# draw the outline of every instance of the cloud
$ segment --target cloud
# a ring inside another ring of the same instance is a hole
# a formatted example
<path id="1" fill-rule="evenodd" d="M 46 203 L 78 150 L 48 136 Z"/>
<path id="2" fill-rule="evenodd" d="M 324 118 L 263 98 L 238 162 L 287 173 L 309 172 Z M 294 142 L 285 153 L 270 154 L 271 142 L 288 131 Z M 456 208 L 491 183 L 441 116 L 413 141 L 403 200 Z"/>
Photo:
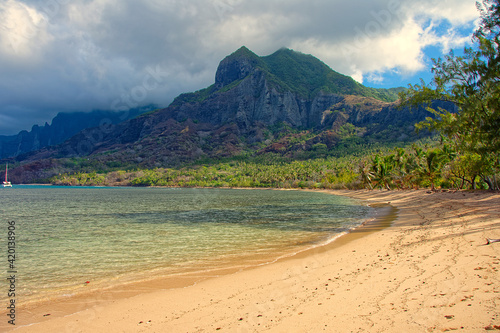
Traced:
<path id="1" fill-rule="evenodd" d="M 191 0 L 50 0 L 43 2 L 32 0 L 6 0 L 0 4 L 0 134 L 13 134 L 34 124 L 49 121 L 57 112 L 120 108 L 151 103 L 166 106 L 178 94 L 203 88 L 213 83 L 216 68 L 220 60 L 244 44 L 259 55 L 267 55 L 284 46 L 318 57 L 338 72 L 352 76 L 360 82 L 365 78 L 378 82 L 384 79 L 384 73 L 405 75 L 423 70 L 427 67 L 425 47 L 438 46 L 444 50 L 462 46 L 470 40 L 469 35 L 479 14 L 470 0 L 419 1 L 401 0 L 371 0 L 351 1 L 329 0 Z"/>
<path id="2" fill-rule="evenodd" d="M 330 39 L 311 38 L 307 40 L 298 40 L 293 44 L 297 50 L 315 50 L 315 54 L 334 68 L 362 82 L 364 76 L 372 77 L 377 76 L 376 83 L 383 80 L 380 72 L 398 72 L 402 75 L 407 76 L 425 69 L 429 66 L 424 50 L 429 46 L 440 46 L 445 54 L 451 49 L 465 46 L 471 40 L 472 22 L 478 16 L 473 3 L 462 1 L 455 11 L 442 10 L 443 4 L 424 3 L 420 2 L 415 6 L 411 3 L 404 3 L 393 0 L 393 6 L 382 7 L 377 11 L 370 11 L 371 19 L 359 23 L 351 30 L 345 30 L 344 36 L 349 37 L 341 41 Z M 465 25 L 471 28 L 466 36 L 460 35 L 459 30 Z M 447 29 L 442 28 L 447 25 Z"/>

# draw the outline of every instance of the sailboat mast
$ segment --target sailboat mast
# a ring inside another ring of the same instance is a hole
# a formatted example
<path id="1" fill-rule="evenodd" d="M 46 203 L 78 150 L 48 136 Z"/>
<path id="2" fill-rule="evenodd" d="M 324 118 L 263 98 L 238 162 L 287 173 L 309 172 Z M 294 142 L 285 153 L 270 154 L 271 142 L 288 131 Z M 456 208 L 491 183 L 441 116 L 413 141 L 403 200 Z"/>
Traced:
<path id="1" fill-rule="evenodd" d="M 5 182 L 4 180 L 3 185 L 4 189 L 6 187 L 12 187 L 11 181 L 10 183 L 8 180 L 8 163 L 6 163 L 5 176 Z"/>

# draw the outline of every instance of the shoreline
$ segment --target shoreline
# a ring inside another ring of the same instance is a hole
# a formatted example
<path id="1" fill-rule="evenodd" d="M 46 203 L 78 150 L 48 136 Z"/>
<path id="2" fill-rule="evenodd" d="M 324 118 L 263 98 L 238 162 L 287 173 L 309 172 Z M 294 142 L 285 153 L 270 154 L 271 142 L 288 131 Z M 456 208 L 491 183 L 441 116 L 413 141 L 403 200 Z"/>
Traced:
<path id="1" fill-rule="evenodd" d="M 250 259 L 250 257 L 241 258 L 225 265 L 203 269 L 199 267 L 183 272 L 157 276 L 146 279 L 134 280 L 123 282 L 116 282 L 97 291 L 94 287 L 89 290 L 80 289 L 78 292 L 67 295 L 61 294 L 48 299 L 39 299 L 31 300 L 19 306 L 17 310 L 21 313 L 30 313 L 29 319 L 17 326 L 17 328 L 32 325 L 58 317 L 64 317 L 85 310 L 89 307 L 96 306 L 111 300 L 118 300 L 156 291 L 182 288 L 186 288 L 197 284 L 205 280 L 233 274 L 262 266 L 271 265 L 277 262 L 300 256 L 305 256 L 309 253 L 316 251 L 324 251 L 323 248 L 336 247 L 346 242 L 353 237 L 358 237 L 389 226 L 394 217 L 387 223 L 386 216 L 390 214 L 387 207 L 378 207 L 381 205 L 366 205 L 370 206 L 376 206 L 372 214 L 368 215 L 361 224 L 345 232 L 335 235 L 328 239 L 295 248 L 290 252 L 291 248 L 280 254 L 267 254 L 256 259 Z M 273 190 L 284 191 L 297 189 L 266 189 L 256 188 L 260 190 Z M 4 323 L 0 322 L 0 331 L 13 327 L 3 327 Z M 364 205 L 364 201 L 359 202 Z M 327 194 L 333 193 L 323 192 Z"/>
<path id="2" fill-rule="evenodd" d="M 208 331 L 217 330 L 230 332 L 242 328 L 252 331 L 260 328 L 280 332 L 287 330 L 302 332 L 328 327 L 338 330 L 396 331 L 403 327 L 409 332 L 442 330 L 454 328 L 475 329 L 500 324 L 498 310 L 491 308 L 492 300 L 499 291 L 494 287 L 499 278 L 490 272 L 496 267 L 498 248 L 491 246 L 481 246 L 485 238 L 477 236 L 488 229 L 490 238 L 500 238 L 500 214 L 492 210 L 500 204 L 500 195 L 496 193 L 436 193 L 428 194 L 424 191 L 387 192 L 383 191 L 325 191 L 323 192 L 357 198 L 373 204 L 389 202 L 399 210 L 399 216 L 393 225 L 380 232 L 372 232 L 361 238 L 356 230 L 327 245 L 299 253 L 295 256 L 264 265 L 206 279 L 189 287 L 144 292 L 120 299 L 104 299 L 101 304 L 89 304 L 81 311 L 65 317 L 53 316 L 44 322 L 30 327 L 18 328 L 19 332 L 35 331 L 39 332 L 60 331 L 62 327 L 74 327 L 84 332 L 90 332 L 101 325 L 111 332 L 134 332 L 140 329 L 156 329 L 160 331 Z M 429 274 L 423 274 L 428 270 L 443 275 L 444 256 L 453 258 L 445 270 L 453 273 L 447 278 L 437 280 Z M 464 260 L 476 263 L 462 276 L 456 266 Z M 488 276 L 486 287 L 479 282 L 477 287 L 468 286 L 477 279 L 477 275 Z M 470 259 L 464 248 L 470 248 L 477 253 Z M 428 262 L 438 251 L 442 258 Z M 343 304 L 341 309 L 322 304 Z M 459 314 L 467 319 L 458 326 Z M 455 241 L 464 237 L 471 240 L 460 242 Z M 450 314 L 439 316 L 434 315 L 443 311 Z M 451 240 L 452 247 L 442 240 Z M 426 289 L 434 284 L 431 293 Z M 367 223 L 364 228 L 374 227 Z M 414 297 L 406 295 L 411 292 Z"/>

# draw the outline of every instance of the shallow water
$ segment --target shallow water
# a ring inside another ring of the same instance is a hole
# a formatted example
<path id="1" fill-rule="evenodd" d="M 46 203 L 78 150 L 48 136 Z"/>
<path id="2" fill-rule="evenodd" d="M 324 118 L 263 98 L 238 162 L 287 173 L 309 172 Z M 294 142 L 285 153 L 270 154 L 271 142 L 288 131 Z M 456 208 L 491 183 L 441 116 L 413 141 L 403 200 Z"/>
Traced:
<path id="1" fill-rule="evenodd" d="M 226 264 L 280 256 L 323 243 L 362 223 L 372 209 L 353 199 L 314 192 L 258 190 L 211 189 L 125 188 L 46 187 L 41 186 L 15 186 L 14 188 L 0 189 L 2 224 L 0 228 L 0 243 L 7 244 L 8 221 L 16 221 L 16 278 L 17 298 L 19 303 L 62 295 L 70 295 L 82 289 L 87 281 L 104 286 L 191 271 L 222 267 Z M 5 281 L 5 292 L 0 292 L 0 301 L 7 300 L 7 285 Z M 8 271 L 7 250 L 4 250 L 5 266 L 4 271 Z"/>

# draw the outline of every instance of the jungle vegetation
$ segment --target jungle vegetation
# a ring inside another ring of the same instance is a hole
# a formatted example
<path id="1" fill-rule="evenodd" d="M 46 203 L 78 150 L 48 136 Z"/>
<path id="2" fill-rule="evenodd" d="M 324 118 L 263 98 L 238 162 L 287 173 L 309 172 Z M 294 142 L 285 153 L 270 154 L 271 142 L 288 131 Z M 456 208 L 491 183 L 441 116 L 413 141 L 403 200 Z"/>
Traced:
<path id="1" fill-rule="evenodd" d="M 110 171 L 85 173 L 64 174 L 51 178 L 50 183 L 62 185 L 106 185 L 212 187 L 249 187 L 353 189 L 365 188 L 398 189 L 428 188 L 432 190 L 441 189 L 482 189 L 499 190 L 500 162 L 500 6 L 498 0 L 485 0 L 477 5 L 481 15 L 481 24 L 473 36 L 474 47 L 465 48 L 463 55 L 457 56 L 452 52 L 442 59 L 434 60 L 433 68 L 434 78 L 429 84 L 411 85 L 399 94 L 402 106 L 431 105 L 431 101 L 440 100 L 454 103 L 457 109 L 453 112 L 427 107 L 433 115 L 417 125 L 418 130 L 429 130 L 436 133 L 437 140 L 430 143 L 417 143 L 399 148 L 389 147 L 343 155 L 327 154 L 324 147 L 317 146 L 303 159 L 287 159 L 280 155 L 269 153 L 257 156 L 246 156 L 223 161 L 214 160 L 174 169 L 160 168 L 146 170 Z M 281 58 L 288 56 L 284 51 L 268 58 L 266 65 L 279 67 Z M 283 76 L 292 75 L 283 68 Z"/>

